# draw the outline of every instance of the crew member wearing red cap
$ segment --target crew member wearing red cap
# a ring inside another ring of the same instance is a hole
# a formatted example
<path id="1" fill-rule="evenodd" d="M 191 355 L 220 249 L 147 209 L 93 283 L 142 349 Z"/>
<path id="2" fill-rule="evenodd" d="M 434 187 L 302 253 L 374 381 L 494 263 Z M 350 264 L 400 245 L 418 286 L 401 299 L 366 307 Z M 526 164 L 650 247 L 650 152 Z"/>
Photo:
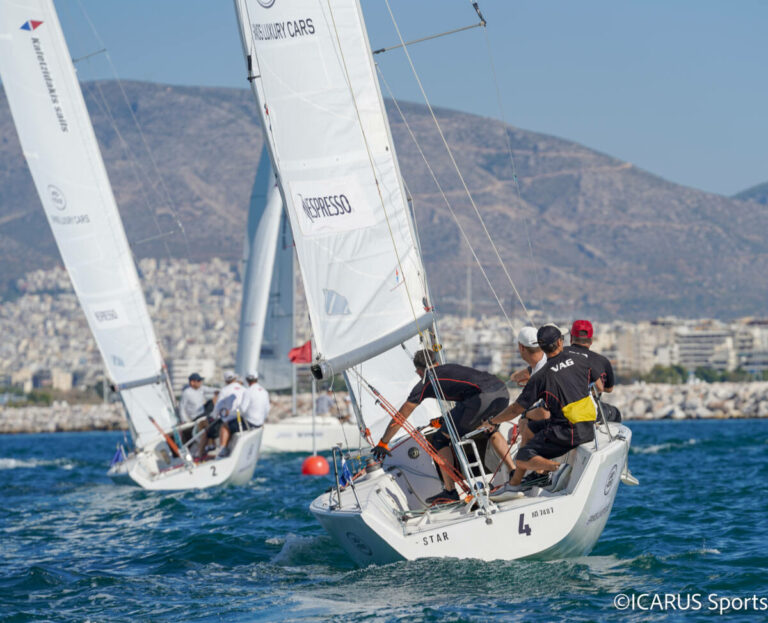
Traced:
<path id="1" fill-rule="evenodd" d="M 573 322 L 570 333 L 571 337 L 571 345 L 565 348 L 565 351 L 574 354 L 587 358 L 594 372 L 594 375 L 603 381 L 603 392 L 611 392 L 615 384 L 615 379 L 613 369 L 609 360 L 604 356 L 594 351 L 590 350 L 593 340 L 593 327 L 590 321 L 586 320 L 577 320 Z"/>

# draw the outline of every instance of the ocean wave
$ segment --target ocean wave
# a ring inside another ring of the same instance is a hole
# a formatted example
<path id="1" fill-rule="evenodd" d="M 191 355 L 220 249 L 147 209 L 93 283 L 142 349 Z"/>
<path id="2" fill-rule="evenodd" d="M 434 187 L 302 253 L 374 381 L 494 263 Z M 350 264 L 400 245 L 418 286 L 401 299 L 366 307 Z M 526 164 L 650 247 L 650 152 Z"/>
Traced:
<path id="1" fill-rule="evenodd" d="M 658 454 L 680 449 L 686 447 L 692 446 L 700 442 L 697 439 L 691 438 L 686 441 L 680 442 L 670 442 L 659 444 L 655 444 L 647 446 L 633 446 L 630 450 L 630 454 Z"/>
<path id="2" fill-rule="evenodd" d="M 74 469 L 75 464 L 66 459 L 45 460 L 39 459 L 26 459 L 4 458 L 0 457 L 0 470 L 25 469 L 54 466 L 62 469 L 69 470 Z"/>

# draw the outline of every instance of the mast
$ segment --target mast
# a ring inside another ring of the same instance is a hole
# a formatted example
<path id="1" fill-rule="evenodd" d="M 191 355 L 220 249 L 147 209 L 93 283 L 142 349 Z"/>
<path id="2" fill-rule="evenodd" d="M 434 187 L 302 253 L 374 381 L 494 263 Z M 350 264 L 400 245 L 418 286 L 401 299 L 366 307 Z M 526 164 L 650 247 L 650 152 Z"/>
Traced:
<path id="1" fill-rule="evenodd" d="M 258 105 L 265 137 L 287 213 L 290 217 L 317 350 L 313 373 L 318 378 L 329 378 L 352 367 L 361 368 L 366 379 L 393 402 L 403 399 L 417 378 L 403 344 L 412 352 L 418 347 L 418 335 L 432 326 L 433 321 L 418 244 L 411 224 L 405 193 L 359 3 L 355 0 L 268 2 L 261 0 L 235 0 L 249 77 Z M 358 404 L 365 402 L 359 391 L 353 393 Z"/>
<path id="2" fill-rule="evenodd" d="M 129 418 L 136 446 L 140 448 L 158 437 L 150 416 L 167 431 L 176 421 L 173 399 L 167 388 L 165 370 L 132 255 L 112 190 L 58 18 L 51 0 L 0 0 L 0 73 L 20 142 L 48 221 L 77 296 L 99 349 L 109 377 L 119 390 Z"/>

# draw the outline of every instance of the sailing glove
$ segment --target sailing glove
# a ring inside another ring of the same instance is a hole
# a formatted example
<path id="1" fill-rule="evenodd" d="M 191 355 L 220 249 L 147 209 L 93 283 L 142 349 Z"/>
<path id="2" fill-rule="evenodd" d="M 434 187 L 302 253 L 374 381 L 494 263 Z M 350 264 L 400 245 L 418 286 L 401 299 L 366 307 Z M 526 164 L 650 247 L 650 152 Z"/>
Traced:
<path id="1" fill-rule="evenodd" d="M 377 445 L 373 448 L 372 453 L 373 456 L 376 460 L 381 461 L 387 456 L 391 456 L 391 453 L 387 444 L 380 440 Z"/>
<path id="2" fill-rule="evenodd" d="M 442 426 L 442 417 L 438 418 L 434 418 L 430 420 L 430 425 L 434 428 L 439 430 Z"/>

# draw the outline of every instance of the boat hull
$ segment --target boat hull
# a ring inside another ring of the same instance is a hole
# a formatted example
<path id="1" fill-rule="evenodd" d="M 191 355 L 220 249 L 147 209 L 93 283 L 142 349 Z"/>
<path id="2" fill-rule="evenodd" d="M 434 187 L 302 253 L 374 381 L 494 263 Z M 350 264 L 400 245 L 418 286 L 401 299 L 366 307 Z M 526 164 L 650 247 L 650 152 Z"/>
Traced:
<path id="1" fill-rule="evenodd" d="M 229 456 L 201 462 L 188 467 L 181 461 L 164 469 L 159 466 L 154 451 L 146 451 L 131 455 L 123 462 L 111 467 L 107 475 L 117 484 L 133 484 L 149 490 L 175 490 L 198 489 L 220 486 L 237 486 L 246 484 L 251 480 L 260 454 L 260 447 L 263 434 L 263 428 L 238 433 L 234 436 Z"/>
<path id="2" fill-rule="evenodd" d="M 359 507 L 350 486 L 342 492 L 340 509 L 334 492 L 319 497 L 312 502 L 310 509 L 320 523 L 359 566 L 430 557 L 474 558 L 483 560 L 550 559 L 587 555 L 597 542 L 608 519 L 619 485 L 621 471 L 626 462 L 631 434 L 627 428 L 616 426 L 624 439 L 611 442 L 602 434 L 599 439 L 600 447 L 596 452 L 592 443 L 576 449 L 567 458 L 573 469 L 566 488 L 556 493 L 536 488 L 526 497 L 497 504 L 488 515 L 462 504 L 445 507 L 402 521 L 402 513 L 422 505 L 413 501 L 413 493 L 419 493 L 418 469 L 395 464 L 355 483 Z"/>
<path id="3" fill-rule="evenodd" d="M 276 423 L 265 425 L 262 443 L 262 452 L 295 452 L 330 451 L 334 446 L 349 447 L 358 447 L 360 435 L 356 425 L 348 423 L 342 423 L 336 418 L 331 416 L 317 417 L 313 427 L 312 416 L 304 416 L 300 415 L 282 420 Z"/>

